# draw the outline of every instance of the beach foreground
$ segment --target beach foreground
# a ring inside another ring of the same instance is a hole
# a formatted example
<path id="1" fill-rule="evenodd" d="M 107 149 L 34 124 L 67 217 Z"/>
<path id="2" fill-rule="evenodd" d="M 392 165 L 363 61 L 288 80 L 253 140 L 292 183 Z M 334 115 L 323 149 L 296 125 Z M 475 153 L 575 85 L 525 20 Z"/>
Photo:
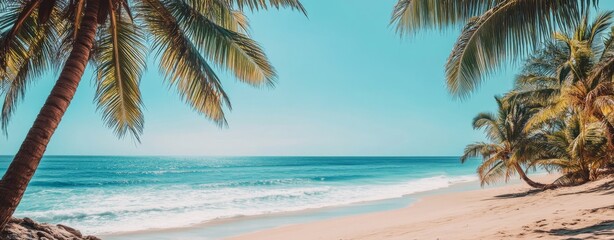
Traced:
<path id="1" fill-rule="evenodd" d="M 390 211 L 325 220 L 311 223 L 291 225 L 229 238 L 234 240 L 317 239 L 468 239 L 515 239 L 519 238 L 532 239 L 614 239 L 614 176 L 606 178 L 580 186 L 543 191 L 533 191 L 526 185 L 519 183 L 496 188 L 428 196 L 406 208 Z M 535 178 L 546 183 L 557 176 L 548 175 Z"/>

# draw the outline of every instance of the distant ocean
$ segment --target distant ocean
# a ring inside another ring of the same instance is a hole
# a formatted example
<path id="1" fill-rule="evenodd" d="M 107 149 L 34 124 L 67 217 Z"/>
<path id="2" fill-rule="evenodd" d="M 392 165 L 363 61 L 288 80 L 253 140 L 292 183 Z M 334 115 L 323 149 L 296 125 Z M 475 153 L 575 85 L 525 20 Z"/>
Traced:
<path id="1" fill-rule="evenodd" d="M 337 206 L 361 202 L 397 198 L 409 194 L 444 188 L 453 184 L 475 180 L 476 161 L 461 166 L 458 157 L 128 157 L 106 156 L 50 156 L 44 158 L 16 213 L 17 217 L 30 217 L 38 221 L 67 224 L 90 234 L 104 234 L 160 228 L 184 227 L 219 219 Z M 4 172 L 12 157 L 4 156 L 0 158 L 0 171 Z"/>

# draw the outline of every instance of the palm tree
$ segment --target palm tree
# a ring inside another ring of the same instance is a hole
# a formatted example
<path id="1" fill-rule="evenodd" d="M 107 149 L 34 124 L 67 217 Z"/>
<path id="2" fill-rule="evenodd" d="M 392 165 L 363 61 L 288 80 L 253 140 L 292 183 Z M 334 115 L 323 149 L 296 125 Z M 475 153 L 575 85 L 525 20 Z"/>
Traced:
<path id="1" fill-rule="evenodd" d="M 273 84 L 276 74 L 262 50 L 247 34 L 249 25 L 242 11 L 286 7 L 306 13 L 299 0 L 58 0 L 36 0 L 4 1 L 0 2 L 0 65 L 1 87 L 5 98 L 1 114 L 3 128 L 7 124 L 18 100 L 22 98 L 28 84 L 49 69 L 61 67 L 59 77 L 24 141 L 0 182 L 0 229 L 4 227 L 17 207 L 45 151 L 46 147 L 69 105 L 87 66 L 90 62 L 95 66 L 96 84 L 96 102 L 106 124 L 113 129 L 120 138 L 128 134 L 138 140 L 143 128 L 142 103 L 139 88 L 140 79 L 145 67 L 145 61 L 148 47 L 152 48 L 167 83 L 178 91 L 183 100 L 195 110 L 220 125 L 225 125 L 224 107 L 230 108 L 229 100 L 212 66 L 217 66 L 230 71 L 241 81 L 256 86 Z"/>
<path id="2" fill-rule="evenodd" d="M 539 111 L 526 123 L 525 130 L 533 135 L 535 140 L 534 144 L 542 150 L 536 152 L 529 165 L 560 171 L 565 175 L 554 183 L 560 185 L 574 184 L 586 181 L 597 176 L 598 170 L 607 165 L 611 158 L 611 151 L 607 151 L 604 145 L 604 136 L 612 139 L 610 110 L 613 105 L 611 80 L 596 78 L 591 79 L 589 75 L 596 63 L 612 54 L 612 41 L 611 32 L 604 42 L 598 41 L 612 23 L 613 12 L 606 12 L 598 15 L 591 23 L 587 13 L 571 33 L 554 33 L 554 40 L 546 42 L 544 46 L 526 60 L 521 73 L 517 76 L 515 89 L 506 95 L 506 100 L 539 107 Z"/>
<path id="3" fill-rule="evenodd" d="M 473 123 L 474 129 L 484 129 L 487 137 L 491 142 L 487 143 L 482 142 L 471 144 L 467 146 L 461 159 L 462 164 L 470 158 L 480 156 L 484 159 L 477 170 L 481 185 L 493 183 L 503 178 L 507 182 L 512 175 L 518 174 L 522 180 L 532 187 L 544 189 L 551 186 L 536 182 L 530 179 L 526 174 L 522 165 L 530 161 L 534 141 L 529 134 L 524 131 L 524 125 L 530 118 L 533 111 L 530 106 L 525 106 L 511 102 L 504 101 L 497 96 L 498 112 L 496 116 L 490 113 L 481 113 L 474 118 Z"/>
<path id="4" fill-rule="evenodd" d="M 446 78 L 448 89 L 456 97 L 466 97 L 472 91 L 476 89 L 485 77 L 502 65 L 505 60 L 516 60 L 521 58 L 558 28 L 564 29 L 577 23 L 581 18 L 581 14 L 590 7 L 599 4 L 597 0 L 464 0 L 399 0 L 393 10 L 391 22 L 400 34 L 414 33 L 421 29 L 435 29 L 439 30 L 450 27 L 464 26 L 446 64 Z M 609 76 L 606 71 L 614 72 L 614 58 L 608 58 L 600 69 L 590 74 L 596 77 Z"/>
<path id="5" fill-rule="evenodd" d="M 573 32 L 568 34 L 557 33 L 553 36 L 557 41 L 560 52 L 566 52 L 567 56 L 551 55 L 553 51 L 541 52 L 537 58 L 546 59 L 559 58 L 555 61 L 560 65 L 555 70 L 546 66 L 537 67 L 532 70 L 541 69 L 534 74 L 522 75 L 519 79 L 516 90 L 512 92 L 511 96 L 528 96 L 535 101 L 548 101 L 527 124 L 527 129 L 532 129 L 541 124 L 550 124 L 557 119 L 568 122 L 572 121 L 579 121 L 577 128 L 580 132 L 574 135 L 573 144 L 579 147 L 573 147 L 576 156 L 583 156 L 575 159 L 582 165 L 582 172 L 590 172 L 591 178 L 596 177 L 597 170 L 607 165 L 611 157 L 607 151 L 601 155 L 594 155 L 595 149 L 590 150 L 584 147 L 589 140 L 595 138 L 595 125 L 601 126 L 608 141 L 608 146 L 612 151 L 614 130 L 614 122 L 611 115 L 614 104 L 614 86 L 611 79 L 597 78 L 591 78 L 590 73 L 600 61 L 612 53 L 611 45 L 612 41 L 611 35 L 603 44 L 596 41 L 601 34 L 611 26 L 614 13 L 606 12 L 597 16 L 590 25 L 587 14 Z M 545 100 L 536 96 L 546 96 Z M 551 84 L 543 84 L 547 81 Z M 577 125 L 568 123 L 565 125 Z"/>
<path id="6" fill-rule="evenodd" d="M 595 64 L 613 54 L 613 46 L 614 39 L 611 34 L 602 42 L 598 40 L 612 24 L 614 13 L 610 11 L 599 14 L 590 24 L 588 14 L 585 15 L 580 23 L 574 27 L 574 31 L 569 33 L 556 32 L 552 39 L 548 41 L 525 61 L 521 72 L 516 78 L 515 88 L 505 97 L 535 102 L 552 101 L 561 94 L 565 87 L 589 80 L 589 75 Z M 593 89 L 595 84 L 605 83 L 609 81 L 598 82 L 604 79 L 594 79 L 595 83 L 589 84 Z"/>
<path id="7" fill-rule="evenodd" d="M 589 181 L 591 177 L 591 167 L 592 160 L 602 158 L 608 154 L 607 151 L 603 128 L 600 124 L 594 122 L 588 125 L 583 125 L 579 115 L 572 115 L 565 119 L 558 119 L 551 122 L 548 128 L 546 128 L 538 131 L 543 140 L 534 142 L 535 146 L 541 150 L 535 153 L 535 159 L 530 162 L 531 167 L 539 166 L 550 171 L 554 170 L 564 174 L 553 183 L 560 186 L 577 185 Z"/>

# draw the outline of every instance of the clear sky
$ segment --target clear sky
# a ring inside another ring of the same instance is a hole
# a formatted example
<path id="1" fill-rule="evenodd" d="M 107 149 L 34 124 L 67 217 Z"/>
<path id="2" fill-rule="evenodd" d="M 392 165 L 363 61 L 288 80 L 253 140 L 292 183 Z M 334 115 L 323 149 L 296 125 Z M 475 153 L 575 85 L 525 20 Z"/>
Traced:
<path id="1" fill-rule="evenodd" d="M 239 83 L 231 77 L 225 77 L 224 86 L 231 98 L 234 109 L 226 114 L 230 127 L 221 129 L 191 110 L 162 80 L 155 65 L 150 62 L 141 86 L 145 108 L 145 130 L 140 145 L 130 138 L 118 139 L 111 129 L 106 128 L 93 102 L 94 88 L 91 72 L 83 79 L 73 102 L 48 147 L 47 154 L 124 155 L 395 155 L 460 155 L 466 144 L 483 139 L 482 133 L 471 129 L 471 120 L 478 112 L 495 110 L 493 95 L 506 92 L 512 85 L 515 67 L 511 66 L 494 76 L 466 101 L 454 100 L 447 92 L 444 82 L 444 64 L 459 32 L 453 30 L 446 33 L 424 32 L 411 39 L 399 37 L 388 24 L 394 0 L 375 1 L 359 0 L 309 1 L 304 2 L 308 12 L 308 19 L 299 13 L 286 10 L 250 13 L 252 35 L 264 48 L 279 74 L 278 84 L 272 89 L 258 89 Z M 21 102 L 10 124 L 8 137 L 0 137 L 0 154 L 15 154 L 49 92 L 57 76 L 50 74 L 30 86 L 25 100 Z"/>

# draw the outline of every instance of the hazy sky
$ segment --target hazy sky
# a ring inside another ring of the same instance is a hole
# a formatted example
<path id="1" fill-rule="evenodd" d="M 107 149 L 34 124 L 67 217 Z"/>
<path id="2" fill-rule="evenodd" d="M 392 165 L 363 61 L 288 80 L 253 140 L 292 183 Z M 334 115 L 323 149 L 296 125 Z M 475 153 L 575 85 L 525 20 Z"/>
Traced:
<path id="1" fill-rule="evenodd" d="M 93 103 L 94 87 L 90 70 L 86 74 L 68 111 L 48 147 L 47 154 L 130 155 L 460 155 L 466 144 L 483 139 L 481 132 L 471 130 L 471 120 L 479 111 L 492 111 L 495 107 L 493 96 L 504 92 L 512 86 L 514 66 L 494 76 L 466 101 L 458 101 L 448 95 L 444 82 L 444 64 L 458 33 L 452 30 L 445 34 L 430 32 L 419 33 L 417 37 L 401 39 L 388 24 L 394 1 L 350 0 L 303 1 L 308 11 L 308 19 L 299 13 L 286 10 L 250 13 L 252 35 L 264 48 L 279 74 L 278 84 L 272 89 L 258 89 L 239 83 L 231 77 L 225 77 L 223 84 L 231 98 L 234 111 L 226 113 L 230 127 L 221 129 L 193 111 L 163 82 L 156 65 L 150 63 L 141 85 L 145 108 L 145 130 L 140 145 L 130 138 L 119 139 L 104 124 Z M 32 85 L 9 125 L 9 137 L 0 137 L 0 154 L 15 154 L 57 77 L 51 74 Z"/>

